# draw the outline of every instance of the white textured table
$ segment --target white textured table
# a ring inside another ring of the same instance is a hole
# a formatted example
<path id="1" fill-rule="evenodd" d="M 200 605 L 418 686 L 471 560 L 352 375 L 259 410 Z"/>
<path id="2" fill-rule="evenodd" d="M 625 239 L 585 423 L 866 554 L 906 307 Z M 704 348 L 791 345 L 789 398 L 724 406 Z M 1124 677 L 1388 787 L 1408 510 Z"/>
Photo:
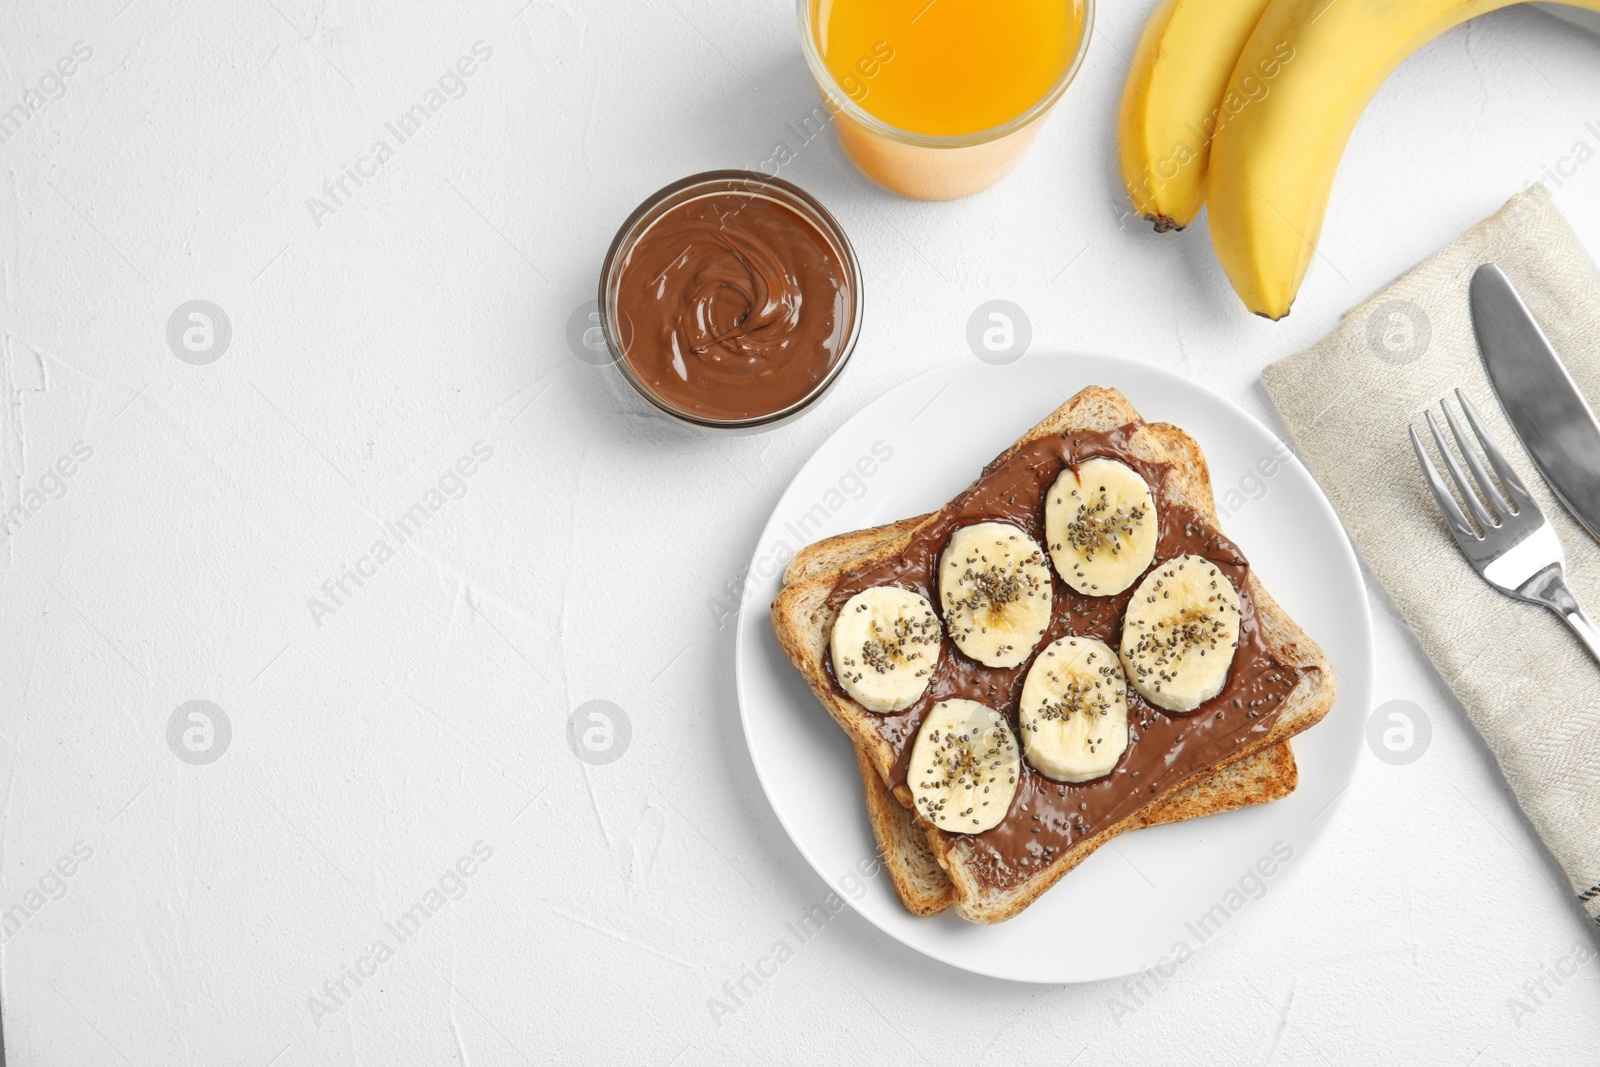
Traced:
<path id="1" fill-rule="evenodd" d="M 1159 238 L 1124 218 L 1112 158 L 1113 106 L 1148 2 L 1105 6 L 1083 75 L 1022 168 L 992 192 L 960 204 L 915 205 L 868 188 L 825 135 L 804 141 L 802 121 L 815 105 L 787 1 L 424 4 L 25 0 L 0 14 L 0 124 L 0 490 L 8 516 L 0 561 L 0 892 L 5 1049 L 13 1064 L 418 1064 L 794 1062 L 1587 1063 L 1600 1043 L 1600 963 L 1486 753 L 1379 596 L 1377 700 L 1411 700 L 1432 728 L 1426 752 L 1403 766 L 1366 754 L 1323 845 L 1235 932 L 1162 981 L 1054 989 L 978 979 L 917 957 L 845 909 L 758 985 L 742 977 L 827 890 L 785 838 L 756 783 L 737 722 L 729 615 L 753 540 L 783 486 L 820 440 L 866 401 L 920 370 L 967 354 L 966 319 L 983 300 L 1009 299 L 1027 310 L 1036 346 L 1125 353 L 1181 369 L 1271 419 L 1256 379 L 1263 364 L 1313 341 L 1352 305 L 1544 174 L 1581 235 L 1600 245 L 1600 41 L 1535 11 L 1512 11 L 1452 33 L 1398 71 L 1361 124 L 1339 178 L 1319 259 L 1291 319 L 1273 326 L 1239 310 L 1201 232 Z M 584 364 L 570 347 L 613 229 L 645 193 L 690 171 L 765 162 L 784 146 L 784 174 L 824 199 L 851 233 L 866 274 L 868 315 L 854 363 L 830 399 L 802 422 L 767 436 L 710 442 L 622 411 L 614 372 Z M 592 699 L 626 711 L 607 764 L 581 762 L 565 741 L 568 714 Z M 168 320 L 192 299 L 221 308 L 232 336 L 196 334 L 169 346 Z"/>

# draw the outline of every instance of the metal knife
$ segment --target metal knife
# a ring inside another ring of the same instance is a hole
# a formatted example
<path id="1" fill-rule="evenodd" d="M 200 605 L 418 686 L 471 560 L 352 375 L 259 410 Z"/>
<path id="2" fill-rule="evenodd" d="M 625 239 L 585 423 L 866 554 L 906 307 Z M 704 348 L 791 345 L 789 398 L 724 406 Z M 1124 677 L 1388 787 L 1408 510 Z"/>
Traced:
<path id="1" fill-rule="evenodd" d="M 1531 313 L 1503 271 L 1491 263 L 1478 268 L 1470 284 L 1470 307 L 1477 341 L 1486 371 L 1509 421 L 1553 493 L 1591 536 L 1600 542 L 1600 423 Z"/>

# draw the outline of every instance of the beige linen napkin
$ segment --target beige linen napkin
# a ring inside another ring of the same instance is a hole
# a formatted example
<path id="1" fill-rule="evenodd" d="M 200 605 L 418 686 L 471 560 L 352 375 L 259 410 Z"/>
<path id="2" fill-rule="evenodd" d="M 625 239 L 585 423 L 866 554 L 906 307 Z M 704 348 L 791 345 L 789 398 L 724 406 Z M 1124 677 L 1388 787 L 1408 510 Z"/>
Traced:
<path id="1" fill-rule="evenodd" d="M 1592 617 L 1600 606 L 1600 549 L 1551 494 L 1506 421 L 1480 361 L 1470 318 L 1467 286 L 1477 266 L 1494 261 L 1509 275 L 1593 406 L 1600 397 L 1600 277 L 1547 193 L 1537 186 L 1509 201 L 1498 213 L 1348 314 L 1339 327 L 1310 350 L 1268 367 L 1264 382 L 1299 453 L 1325 490 L 1356 546 L 1491 749 L 1521 807 L 1563 870 L 1590 917 L 1600 923 L 1600 669 L 1553 613 L 1495 592 L 1470 569 L 1448 532 L 1422 479 L 1406 435 L 1407 424 L 1421 425 L 1424 411 L 1458 386 L 1473 403 L 1566 546 L 1568 585 Z"/>

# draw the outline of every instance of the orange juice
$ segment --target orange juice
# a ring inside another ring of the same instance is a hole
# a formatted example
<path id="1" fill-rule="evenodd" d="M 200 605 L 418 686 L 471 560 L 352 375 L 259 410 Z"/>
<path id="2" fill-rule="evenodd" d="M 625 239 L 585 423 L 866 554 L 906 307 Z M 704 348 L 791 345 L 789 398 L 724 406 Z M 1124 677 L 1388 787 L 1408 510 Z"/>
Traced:
<path id="1" fill-rule="evenodd" d="M 807 61 L 829 104 L 842 147 L 864 173 L 893 190 L 922 199 L 945 199 L 967 195 L 999 180 L 1018 159 L 1080 65 L 1092 24 L 1093 0 L 797 0 Z"/>
<path id="2" fill-rule="evenodd" d="M 1045 97 L 1066 70 L 1074 54 L 1082 22 L 1080 9 L 1064 0 L 819 0 L 814 15 L 817 45 L 829 72 L 844 86 L 853 79 L 865 89 L 855 99 L 868 112 L 892 126 L 915 133 L 948 136 L 980 133 L 1013 120 Z M 861 60 L 877 60 L 878 72 L 865 79 Z"/>

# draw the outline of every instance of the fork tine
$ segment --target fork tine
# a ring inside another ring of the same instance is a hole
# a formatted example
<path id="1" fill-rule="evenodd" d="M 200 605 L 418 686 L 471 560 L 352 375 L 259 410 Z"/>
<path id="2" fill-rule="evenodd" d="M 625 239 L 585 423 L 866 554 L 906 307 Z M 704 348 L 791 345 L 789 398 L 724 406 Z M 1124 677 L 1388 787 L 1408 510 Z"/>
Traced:
<path id="1" fill-rule="evenodd" d="M 1425 479 L 1437 505 L 1458 542 L 1478 540 L 1478 536 L 1466 519 L 1427 453 L 1415 428 L 1407 426 L 1409 437 Z"/>
<path id="2" fill-rule="evenodd" d="M 1519 513 L 1533 506 L 1532 499 L 1525 486 L 1494 442 L 1476 409 L 1458 388 L 1455 395 L 1461 405 L 1466 418 L 1490 463 L 1515 504 Z"/>
<path id="3" fill-rule="evenodd" d="M 1441 400 L 1441 405 L 1453 436 L 1479 490 L 1502 522 L 1513 516 L 1510 505 L 1504 498 L 1479 459 L 1477 451 L 1469 444 L 1447 402 Z"/>
<path id="4" fill-rule="evenodd" d="M 1435 443 L 1461 497 L 1485 534 L 1500 523 L 1489 515 L 1445 439 L 1430 411 L 1425 413 L 1425 418 Z"/>

